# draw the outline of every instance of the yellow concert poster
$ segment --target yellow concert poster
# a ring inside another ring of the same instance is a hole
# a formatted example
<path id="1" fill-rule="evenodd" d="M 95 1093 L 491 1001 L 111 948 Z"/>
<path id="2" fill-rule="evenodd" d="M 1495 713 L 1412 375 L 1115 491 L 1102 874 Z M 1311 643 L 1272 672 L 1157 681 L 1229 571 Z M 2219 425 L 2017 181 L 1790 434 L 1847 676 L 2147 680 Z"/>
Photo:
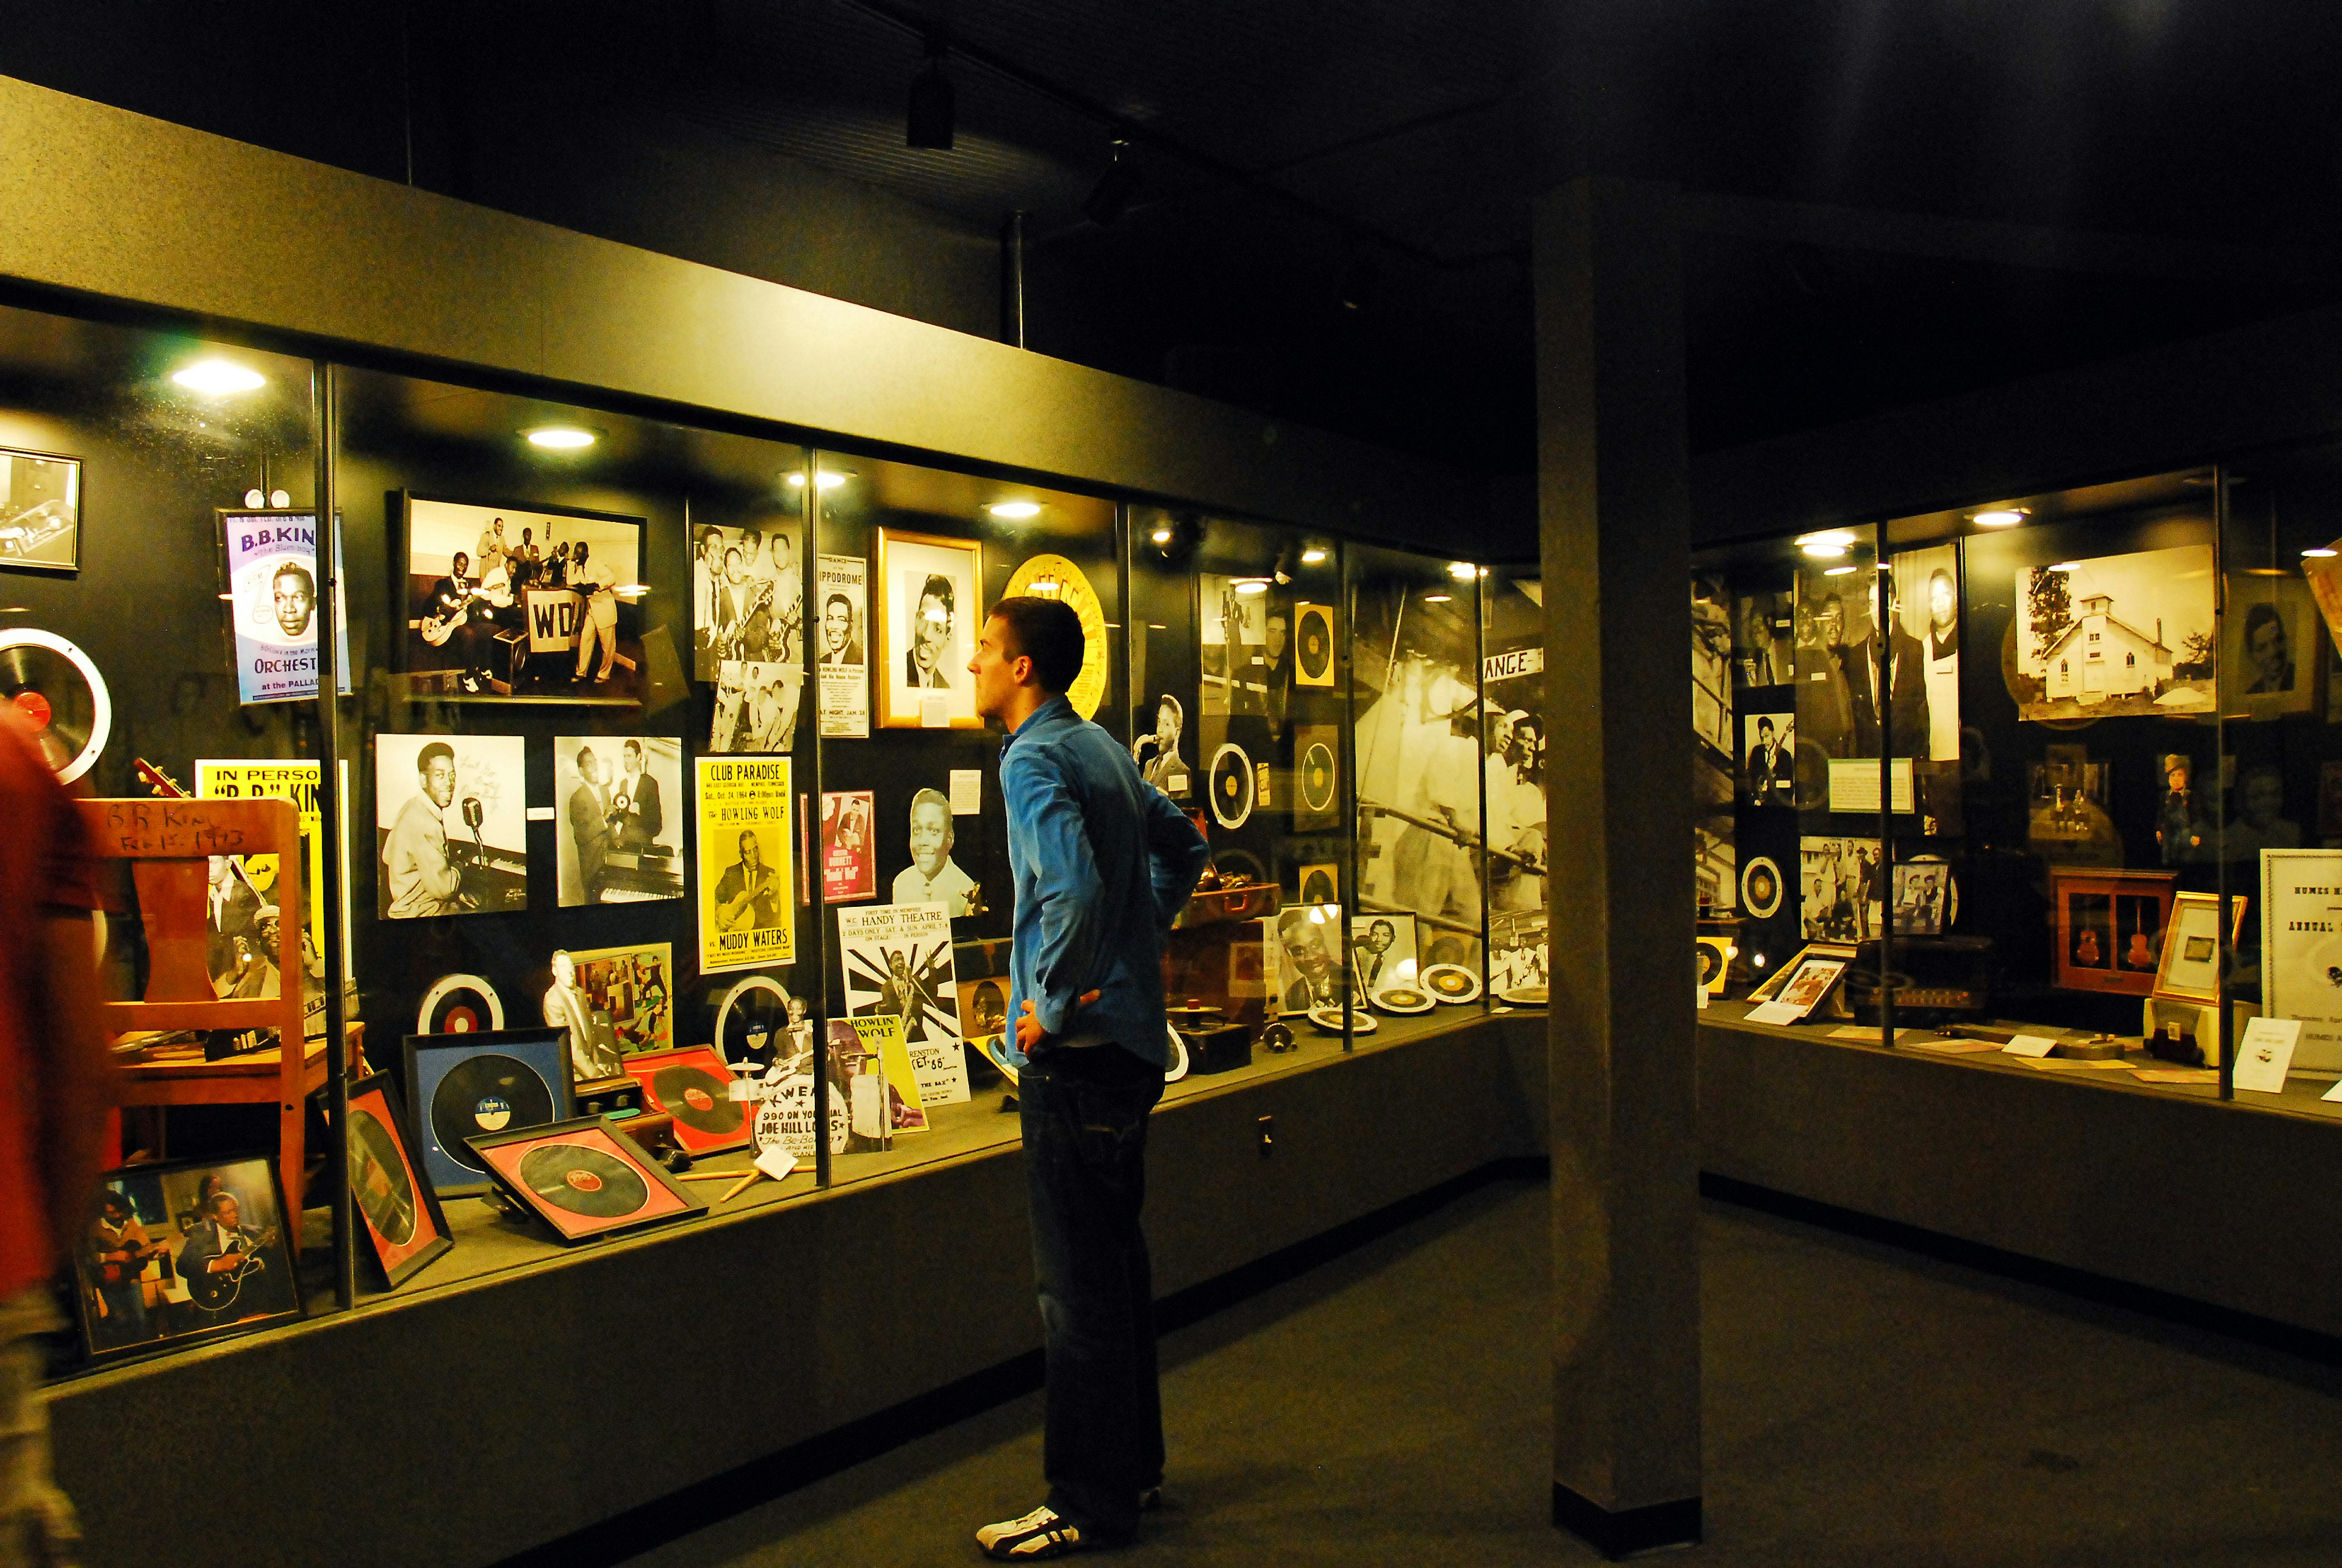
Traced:
<path id="1" fill-rule="evenodd" d="M 796 893 L 793 873 L 791 764 L 787 758 L 711 755 L 696 758 L 700 964 L 702 974 L 793 963 Z"/>

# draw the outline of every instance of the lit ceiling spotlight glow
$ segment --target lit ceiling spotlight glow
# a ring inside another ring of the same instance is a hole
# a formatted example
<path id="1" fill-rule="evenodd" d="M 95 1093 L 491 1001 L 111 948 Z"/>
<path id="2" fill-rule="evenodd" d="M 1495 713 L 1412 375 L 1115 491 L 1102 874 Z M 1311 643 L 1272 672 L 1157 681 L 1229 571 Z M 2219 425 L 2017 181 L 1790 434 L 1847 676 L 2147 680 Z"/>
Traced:
<path id="1" fill-rule="evenodd" d="M 1436 592 L 1425 594 L 1424 598 L 1426 603 L 1432 604 L 1444 604 L 1451 602 L 1453 596 L 1447 594 Z"/>
<path id="2" fill-rule="evenodd" d="M 171 378 L 176 385 L 199 393 L 216 395 L 252 391 L 265 385 L 265 378 L 250 368 L 222 359 L 208 359 L 185 367 L 175 373 Z"/>
<path id="3" fill-rule="evenodd" d="M 1255 595 L 1266 593 L 1269 585 L 1267 580 L 1263 578 L 1248 578 L 1239 580 L 1234 584 L 1235 592 L 1241 595 Z"/>
<path id="4" fill-rule="evenodd" d="M 2053 563 L 2046 569 L 2055 572 L 2070 574 L 2078 571 L 2081 563 L 2071 561 Z"/>
<path id="5" fill-rule="evenodd" d="M 1855 541 L 1855 535 L 1847 530 L 1828 530 L 1799 536 L 1795 542 L 1799 549 L 1809 557 L 1819 559 L 1832 559 L 1845 556 Z"/>
<path id="6" fill-rule="evenodd" d="M 1853 564 L 1840 564 L 1825 569 L 1824 576 L 1837 576 L 1853 574 L 1857 569 Z"/>
<path id="7" fill-rule="evenodd" d="M 1307 565 L 1316 565 L 1324 564 L 1327 558 L 1327 552 L 1321 546 L 1309 546 L 1303 551 L 1300 556 L 1301 563 Z"/>
<path id="8" fill-rule="evenodd" d="M 846 475 L 844 472 L 823 471 L 816 475 L 816 487 L 823 491 L 833 490 L 845 482 Z M 792 472 L 787 476 L 787 482 L 792 487 L 802 488 L 806 481 L 802 472 Z"/>
<path id="9" fill-rule="evenodd" d="M 1169 545 L 1174 536 L 1171 527 L 1158 525 L 1149 534 L 1150 542 L 1158 546 Z"/>
<path id="10" fill-rule="evenodd" d="M 1023 520 L 1036 516 L 1042 509 L 1039 504 L 1027 500 L 1019 500 L 992 504 L 986 508 L 993 517 L 1006 520 Z"/>
<path id="11" fill-rule="evenodd" d="M 547 425 L 530 429 L 525 434 L 526 440 L 532 444 L 544 449 L 565 451 L 581 449 L 594 444 L 597 438 L 594 432 L 580 427 L 568 425 Z"/>
<path id="12" fill-rule="evenodd" d="M 2028 514 L 2027 509 L 2017 507 L 2001 507 L 1979 511 L 1973 514 L 1972 520 L 1981 527 L 2005 527 L 2018 524 Z"/>
<path id="13" fill-rule="evenodd" d="M 2337 551 L 2332 547 L 2320 546 L 2304 549 L 2300 554 L 2306 559 L 2321 559 L 2333 558 L 2337 554 Z"/>
<path id="14" fill-rule="evenodd" d="M 1456 581 L 1472 581 L 1477 573 L 1474 564 L 1468 562 L 1458 561 L 1450 563 L 1448 569 L 1450 576 Z"/>

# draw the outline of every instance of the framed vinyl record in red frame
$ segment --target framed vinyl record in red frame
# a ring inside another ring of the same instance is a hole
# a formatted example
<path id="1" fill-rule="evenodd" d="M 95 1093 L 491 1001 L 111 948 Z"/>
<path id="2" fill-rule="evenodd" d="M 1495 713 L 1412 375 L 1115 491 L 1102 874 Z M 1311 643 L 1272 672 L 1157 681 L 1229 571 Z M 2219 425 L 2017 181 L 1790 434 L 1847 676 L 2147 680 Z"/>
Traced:
<path id="1" fill-rule="evenodd" d="M 452 1247 L 452 1239 L 436 1195 L 419 1173 L 412 1154 L 407 1125 L 395 1101 L 390 1075 L 378 1074 L 352 1084 L 348 1090 L 349 1127 L 345 1140 L 348 1176 L 355 1204 L 389 1288 L 395 1288 Z"/>
<path id="2" fill-rule="evenodd" d="M 672 1114 L 677 1142 L 694 1156 L 745 1147 L 750 1142 L 752 1106 L 729 1098 L 734 1074 L 714 1047 L 702 1045 L 632 1054 L 624 1059 L 625 1071 L 643 1085 L 649 1110 Z"/>
<path id="3" fill-rule="evenodd" d="M 547 1223 L 565 1243 L 589 1240 L 704 1213 L 706 1206 L 691 1196 L 630 1137 L 599 1117 L 590 1117 L 466 1140 L 488 1168 L 495 1185 Z"/>

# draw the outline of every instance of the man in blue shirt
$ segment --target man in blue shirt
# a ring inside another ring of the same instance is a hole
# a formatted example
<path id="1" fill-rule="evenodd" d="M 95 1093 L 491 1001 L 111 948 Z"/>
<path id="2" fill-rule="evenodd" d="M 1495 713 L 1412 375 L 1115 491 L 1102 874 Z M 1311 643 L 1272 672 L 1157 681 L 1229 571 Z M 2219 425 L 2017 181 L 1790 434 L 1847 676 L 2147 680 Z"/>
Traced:
<path id="1" fill-rule="evenodd" d="M 1166 796 L 1145 783 L 1126 750 L 1104 729 L 1076 716 L 1064 694 L 1082 668 L 1085 639 L 1076 613 L 1056 600 L 1012 596 L 992 607 L 972 663 L 977 712 L 1008 728 L 999 764 L 1015 900 L 1010 1008 L 1046 1359 L 1045 1475 L 1051 1490 L 1042 1508 L 977 1532 L 978 1543 L 995 1559 L 1026 1562 L 1132 1538 L 1144 1498 L 1160 1485 L 1164 1460 L 1149 1260 L 1141 1223 L 1146 1124 L 1170 1061 L 1162 971 L 1165 937 L 1209 858 L 1202 834 Z"/>

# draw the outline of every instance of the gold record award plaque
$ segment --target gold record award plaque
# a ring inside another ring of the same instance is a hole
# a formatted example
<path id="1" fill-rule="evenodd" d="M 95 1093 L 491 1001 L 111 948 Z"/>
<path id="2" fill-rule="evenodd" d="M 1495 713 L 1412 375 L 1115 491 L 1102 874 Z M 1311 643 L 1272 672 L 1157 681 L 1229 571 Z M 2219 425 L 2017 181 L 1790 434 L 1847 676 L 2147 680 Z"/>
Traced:
<path id="1" fill-rule="evenodd" d="M 1086 644 L 1084 664 L 1066 695 L 1075 711 L 1086 719 L 1093 718 L 1106 693 L 1107 668 L 1106 628 L 1100 600 L 1081 569 L 1067 558 L 1052 553 L 1030 557 L 1016 568 L 1003 592 L 1003 597 L 1024 594 L 1057 599 L 1074 608 L 1080 620 Z"/>

